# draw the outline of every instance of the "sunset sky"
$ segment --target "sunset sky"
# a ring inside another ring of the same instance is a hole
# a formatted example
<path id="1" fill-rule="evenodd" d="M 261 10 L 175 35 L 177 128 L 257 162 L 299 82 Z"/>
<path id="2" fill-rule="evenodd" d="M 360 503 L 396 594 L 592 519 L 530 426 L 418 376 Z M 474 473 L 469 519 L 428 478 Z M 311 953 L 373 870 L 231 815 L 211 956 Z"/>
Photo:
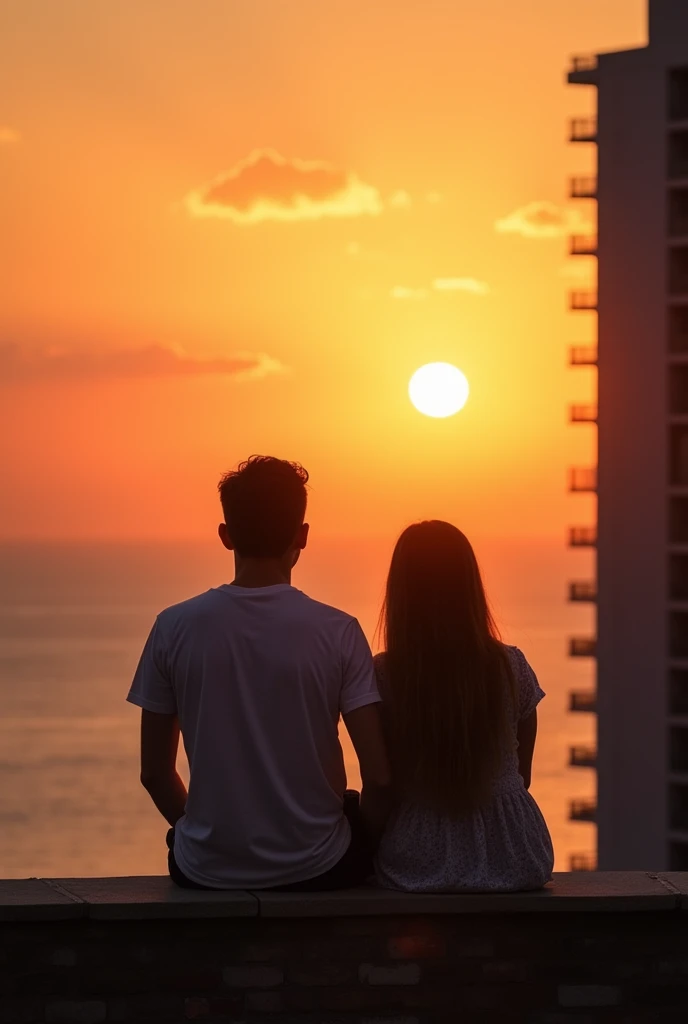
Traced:
<path id="1" fill-rule="evenodd" d="M 441 515 L 485 536 L 562 536 L 566 523 L 589 520 L 593 507 L 566 494 L 566 466 L 593 460 L 593 428 L 567 425 L 568 403 L 594 399 L 592 371 L 567 369 L 567 346 L 595 340 L 592 316 L 566 313 L 566 291 L 594 283 L 594 266 L 566 258 L 568 232 L 594 227 L 594 207 L 566 201 L 568 176 L 594 171 L 594 149 L 566 145 L 566 118 L 594 110 L 592 90 L 565 87 L 569 54 L 645 43 L 645 0 L 279 0 L 6 0 L 0 6 L 0 537 L 101 538 L 199 537 L 213 529 L 218 515 L 215 487 L 219 474 L 253 451 L 300 459 L 313 475 L 311 518 L 323 534 L 355 536 L 392 534 L 412 518 Z M 464 411 L 447 421 L 424 418 L 409 403 L 406 384 L 416 367 L 438 359 L 454 363 L 467 375 L 472 391 Z"/>

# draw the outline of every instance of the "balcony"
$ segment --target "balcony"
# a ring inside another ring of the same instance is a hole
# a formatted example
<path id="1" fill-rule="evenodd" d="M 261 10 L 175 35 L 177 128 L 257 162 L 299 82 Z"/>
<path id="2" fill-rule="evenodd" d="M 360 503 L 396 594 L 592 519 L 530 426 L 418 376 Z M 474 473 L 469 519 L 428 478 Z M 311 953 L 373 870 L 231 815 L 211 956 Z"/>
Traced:
<path id="1" fill-rule="evenodd" d="M 567 77 L 569 84 L 576 85 L 596 85 L 598 81 L 597 73 L 598 69 L 598 58 L 596 54 L 587 54 L 583 55 L 577 55 L 572 57 Z"/>
<path id="2" fill-rule="evenodd" d="M 595 799 L 579 799 L 570 801 L 569 808 L 569 819 L 573 821 L 594 823 L 596 821 L 597 805 Z"/>
<path id="3" fill-rule="evenodd" d="M 674 298 L 688 299 L 688 246 L 683 239 L 680 243 L 669 251 L 669 295 Z"/>
<path id="4" fill-rule="evenodd" d="M 598 350 L 596 346 L 572 346 L 569 351 L 569 365 L 573 367 L 578 366 L 596 366 L 598 362 Z"/>
<path id="5" fill-rule="evenodd" d="M 595 690 L 588 690 L 586 691 L 571 691 L 569 694 L 569 711 L 573 713 L 596 713 L 597 709 L 597 696 Z"/>
<path id="6" fill-rule="evenodd" d="M 597 545 L 597 526 L 575 526 L 569 528 L 568 535 L 568 546 L 575 548 L 595 548 Z"/>
<path id="7" fill-rule="evenodd" d="M 688 177 L 688 129 L 683 128 L 670 132 L 669 138 L 668 159 L 668 176 L 671 181 L 685 181 Z"/>
<path id="8" fill-rule="evenodd" d="M 669 315 L 669 351 L 673 354 L 683 356 L 688 354 L 688 304 L 672 303 L 668 311 Z"/>
<path id="9" fill-rule="evenodd" d="M 569 491 L 573 493 L 595 493 L 597 489 L 597 468 L 572 468 L 569 474 Z"/>
<path id="10" fill-rule="evenodd" d="M 571 63 L 570 72 L 583 72 L 597 69 L 599 63 L 597 54 L 593 53 L 574 55 L 571 59 Z"/>
<path id="11" fill-rule="evenodd" d="M 592 637 L 571 637 L 569 640 L 569 656 L 578 658 L 587 657 L 593 658 L 596 656 L 597 642 L 596 638 Z"/>
<path id="12" fill-rule="evenodd" d="M 688 70 L 685 66 L 671 70 L 669 74 L 669 103 L 668 118 L 671 123 L 685 123 L 688 119 Z"/>
<path id="13" fill-rule="evenodd" d="M 597 653 L 597 640 L 593 637 L 570 637 L 568 644 L 568 657 L 594 657 Z"/>
<path id="14" fill-rule="evenodd" d="M 574 767 L 595 768 L 597 763 L 597 752 L 595 746 L 578 745 L 569 748 L 569 766 Z"/>
<path id="15" fill-rule="evenodd" d="M 569 583 L 568 592 L 568 600 L 571 602 L 582 602 L 595 603 L 597 600 L 597 585 L 595 581 L 587 580 L 589 581 L 573 581 Z"/>
<path id="16" fill-rule="evenodd" d="M 671 188 L 669 192 L 669 233 L 670 239 L 675 240 L 685 239 L 688 235 L 688 187 L 683 186 Z"/>
<path id="17" fill-rule="evenodd" d="M 578 854 L 571 854 L 569 858 L 569 871 L 573 872 L 590 871 L 597 871 L 597 862 L 596 857 L 592 854 L 576 853 Z"/>
<path id="18" fill-rule="evenodd" d="M 598 180 L 596 176 L 576 176 L 570 179 L 569 192 L 569 197 L 573 199 L 596 199 L 598 194 Z"/>
<path id="19" fill-rule="evenodd" d="M 598 252 L 598 241 L 597 236 L 587 235 L 589 236 L 577 235 L 572 235 L 569 241 L 569 254 L 572 256 L 597 256 Z"/>
<path id="20" fill-rule="evenodd" d="M 682 422 L 671 423 L 670 431 L 669 469 L 670 473 L 669 484 L 673 487 L 684 488 L 688 487 L 688 423 Z"/>
<path id="21" fill-rule="evenodd" d="M 688 545 L 688 496 L 682 495 L 678 495 L 670 498 L 669 513 L 669 543 L 675 545 Z"/>
<path id="22" fill-rule="evenodd" d="M 593 404 L 575 404 L 570 407 L 570 423 L 597 423 L 598 413 L 597 405 Z"/>
<path id="23" fill-rule="evenodd" d="M 582 118 L 575 118 L 570 122 L 569 141 L 573 143 L 581 143 L 586 142 L 593 143 L 597 142 L 597 117 L 584 117 Z"/>
<path id="24" fill-rule="evenodd" d="M 596 291 L 586 290 L 587 291 L 575 290 L 570 293 L 569 302 L 569 308 L 573 311 L 596 311 L 598 307 L 598 296 Z"/>

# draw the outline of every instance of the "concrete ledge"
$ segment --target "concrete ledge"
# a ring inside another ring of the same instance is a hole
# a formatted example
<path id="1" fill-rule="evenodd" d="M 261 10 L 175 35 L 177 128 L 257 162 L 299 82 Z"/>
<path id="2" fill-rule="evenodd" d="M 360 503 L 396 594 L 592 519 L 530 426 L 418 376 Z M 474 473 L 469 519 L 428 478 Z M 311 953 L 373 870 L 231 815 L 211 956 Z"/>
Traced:
<path id="1" fill-rule="evenodd" d="M 259 904 L 255 896 L 243 891 L 226 891 L 210 892 L 180 889 L 166 876 L 133 876 L 108 878 L 56 879 L 51 881 L 86 906 L 86 916 L 95 920 L 110 920 L 257 917 L 259 913 Z"/>
<path id="2" fill-rule="evenodd" d="M 663 872 L 656 874 L 650 874 L 650 877 L 657 879 L 670 890 L 676 893 L 679 897 L 681 909 L 688 910 L 688 872 Z"/>
<path id="3" fill-rule="evenodd" d="M 574 912 L 666 911 L 678 909 L 680 900 L 679 888 L 666 885 L 659 877 L 648 873 L 596 872 L 592 873 L 557 873 L 545 889 L 533 892 L 498 894 L 410 894 L 370 887 L 329 893 L 293 894 L 254 892 L 260 904 L 260 917 L 326 917 L 379 915 L 444 914 Z M 688 874 L 681 876 L 688 894 Z"/>
<path id="4" fill-rule="evenodd" d="M 264 1024 L 448 1024 L 457 1020 L 525 1024 L 686 1024 L 688 1001 L 688 874 L 641 872 L 557 875 L 545 890 L 533 893 L 417 895 L 367 888 L 332 893 L 296 894 L 178 890 L 167 877 L 17 880 L 0 882 L 0 1024 L 139 1024 L 144 1021 Z"/>
<path id="5" fill-rule="evenodd" d="M 37 879 L 5 880 L 0 878 L 0 921 L 39 921 L 72 919 L 84 916 L 84 907 L 79 899 L 61 891 L 42 880 Z"/>
<path id="6" fill-rule="evenodd" d="M 527 914 L 547 912 L 576 912 L 595 913 L 688 910 L 688 873 L 601 872 L 597 873 L 558 873 L 543 891 L 507 894 L 408 894 L 369 886 L 340 892 L 294 894 L 254 891 L 198 891 L 178 889 L 167 876 L 141 876 L 117 878 L 81 878 L 0 880 L 0 921 L 42 921 L 84 917 L 94 920 L 145 920 L 221 918 L 333 918 L 340 917 L 491 914 Z"/>

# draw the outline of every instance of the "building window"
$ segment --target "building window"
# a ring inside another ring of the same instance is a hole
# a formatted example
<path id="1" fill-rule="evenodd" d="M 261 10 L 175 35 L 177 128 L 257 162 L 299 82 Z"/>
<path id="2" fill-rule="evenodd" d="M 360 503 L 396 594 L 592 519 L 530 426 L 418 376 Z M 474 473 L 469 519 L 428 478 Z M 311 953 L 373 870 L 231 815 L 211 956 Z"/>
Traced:
<path id="1" fill-rule="evenodd" d="M 688 486 L 688 424 L 672 424 L 670 431 L 670 483 L 674 486 Z"/>
<path id="2" fill-rule="evenodd" d="M 682 130 L 669 133 L 668 146 L 668 175 L 671 180 L 677 180 L 688 179 L 688 130 Z"/>
<path id="3" fill-rule="evenodd" d="M 688 669 L 672 669 L 669 674 L 669 712 L 673 715 L 688 715 Z"/>
<path id="4" fill-rule="evenodd" d="M 688 843 L 672 842 L 669 848 L 669 869 L 676 871 L 684 871 L 688 870 Z"/>
<path id="5" fill-rule="evenodd" d="M 688 67 L 674 69 L 669 72 L 669 109 L 668 113 L 670 121 L 684 121 L 688 120 Z"/>
<path id="6" fill-rule="evenodd" d="M 688 247 L 681 246 L 670 249 L 669 254 L 669 291 L 672 296 L 683 296 L 688 295 Z"/>
<path id="7" fill-rule="evenodd" d="M 680 496 L 673 496 L 670 498 L 669 513 L 669 539 L 671 544 L 688 544 L 688 497 Z"/>
<path id="8" fill-rule="evenodd" d="M 673 726 L 670 730 L 670 767 L 671 771 L 681 773 L 688 772 L 688 728 Z"/>
<path id="9" fill-rule="evenodd" d="M 669 819 L 671 829 L 684 831 L 688 831 L 688 786 L 679 784 L 671 784 L 669 791 Z"/>
<path id="10" fill-rule="evenodd" d="M 669 630 L 670 656 L 673 658 L 688 658 L 688 612 L 680 611 L 671 611 L 669 617 Z M 688 737 L 688 729 L 686 733 Z"/>
<path id="11" fill-rule="evenodd" d="M 670 410 L 671 414 L 678 415 L 688 414 L 688 364 L 676 364 L 669 367 L 669 384 Z"/>
<path id="12" fill-rule="evenodd" d="M 675 601 L 688 601 L 688 555 L 684 554 L 675 554 L 670 556 L 669 563 L 669 592 L 670 600 Z"/>
<path id="13" fill-rule="evenodd" d="M 672 306 L 669 311 L 669 351 L 676 353 L 680 353 L 688 351 L 688 306 Z"/>
<path id="14" fill-rule="evenodd" d="M 674 188 L 669 191 L 668 229 L 670 237 L 674 238 L 688 236 L 688 188 Z"/>

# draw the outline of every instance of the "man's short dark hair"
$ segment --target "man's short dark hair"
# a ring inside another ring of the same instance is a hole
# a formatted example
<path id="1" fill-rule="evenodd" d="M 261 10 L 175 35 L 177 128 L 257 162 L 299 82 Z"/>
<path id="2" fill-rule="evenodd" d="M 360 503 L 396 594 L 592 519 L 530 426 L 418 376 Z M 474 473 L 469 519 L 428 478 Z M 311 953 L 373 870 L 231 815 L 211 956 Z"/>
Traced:
<path id="1" fill-rule="evenodd" d="M 287 552 L 304 520 L 307 502 L 306 485 L 310 475 L 300 464 L 268 456 L 254 455 L 221 478 L 218 488 L 226 525 L 235 551 L 245 557 L 279 558 Z"/>

